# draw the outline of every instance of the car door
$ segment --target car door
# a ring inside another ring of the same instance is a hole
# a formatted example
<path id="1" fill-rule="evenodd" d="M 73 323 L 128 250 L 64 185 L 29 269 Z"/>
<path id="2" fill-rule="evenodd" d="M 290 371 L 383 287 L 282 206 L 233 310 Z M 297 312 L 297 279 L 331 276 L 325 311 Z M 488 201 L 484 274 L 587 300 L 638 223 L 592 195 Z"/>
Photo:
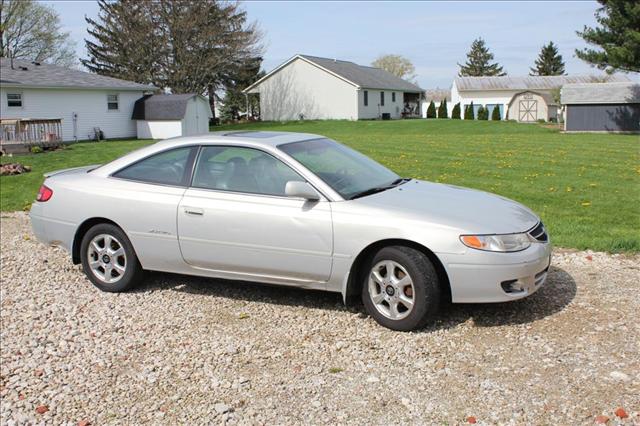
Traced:
<path id="1" fill-rule="evenodd" d="M 188 185 L 190 173 L 198 147 L 188 146 L 171 149 L 154 154 L 111 174 L 112 181 L 103 188 L 94 188 L 106 201 L 99 207 L 106 210 L 101 213 L 116 221 L 127 233 L 141 262 L 147 270 L 174 271 L 183 269 L 184 262 L 181 256 L 177 235 L 176 214 L 181 199 Z"/>
<path id="2" fill-rule="evenodd" d="M 326 282 L 331 274 L 333 241 L 330 202 L 323 200 L 311 202 L 303 199 L 287 197 L 284 190 L 287 181 L 304 179 L 282 161 L 263 151 L 248 147 L 202 146 L 196 163 L 191 187 L 187 189 L 180 203 L 177 220 L 180 246 L 184 260 L 193 267 L 235 274 L 248 278 L 272 278 L 299 281 Z"/>

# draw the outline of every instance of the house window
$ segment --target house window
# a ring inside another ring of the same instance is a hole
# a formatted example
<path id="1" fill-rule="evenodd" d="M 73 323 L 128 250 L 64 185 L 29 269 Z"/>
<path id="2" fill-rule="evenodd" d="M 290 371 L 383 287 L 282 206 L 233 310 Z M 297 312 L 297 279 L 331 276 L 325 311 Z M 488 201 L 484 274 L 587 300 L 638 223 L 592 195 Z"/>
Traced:
<path id="1" fill-rule="evenodd" d="M 396 93 L 394 92 L 392 92 L 392 103 L 395 103 L 396 101 Z"/>
<path id="2" fill-rule="evenodd" d="M 385 102 L 384 92 L 380 92 L 380 105 L 383 106 L 384 106 Z"/>
<path id="3" fill-rule="evenodd" d="M 119 108 L 119 102 L 118 95 L 116 94 L 108 94 L 107 97 L 107 104 L 108 110 L 118 110 Z"/>
<path id="4" fill-rule="evenodd" d="M 22 98 L 22 94 L 20 93 L 7 93 L 7 106 L 10 107 L 22 107 L 23 105 Z"/>
<path id="5" fill-rule="evenodd" d="M 364 106 L 368 106 L 368 91 L 365 90 L 363 93 L 364 95 Z"/>

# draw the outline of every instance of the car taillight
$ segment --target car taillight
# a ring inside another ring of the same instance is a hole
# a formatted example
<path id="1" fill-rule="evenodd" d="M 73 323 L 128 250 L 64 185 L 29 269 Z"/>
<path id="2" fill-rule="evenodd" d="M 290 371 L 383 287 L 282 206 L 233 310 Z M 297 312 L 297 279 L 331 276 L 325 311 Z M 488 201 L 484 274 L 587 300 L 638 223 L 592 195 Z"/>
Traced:
<path id="1" fill-rule="evenodd" d="M 51 189 L 44 185 L 42 185 L 39 190 L 36 199 L 36 201 L 42 202 L 46 202 L 47 201 L 52 197 L 53 193 Z"/>

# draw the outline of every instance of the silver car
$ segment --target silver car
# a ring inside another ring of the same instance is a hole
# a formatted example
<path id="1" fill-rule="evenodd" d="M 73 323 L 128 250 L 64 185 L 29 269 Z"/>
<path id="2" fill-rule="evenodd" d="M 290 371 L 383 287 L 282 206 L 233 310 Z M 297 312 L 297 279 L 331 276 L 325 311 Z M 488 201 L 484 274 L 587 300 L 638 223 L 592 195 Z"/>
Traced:
<path id="1" fill-rule="evenodd" d="M 550 265 L 551 245 L 543 224 L 533 212 L 512 200 L 476 190 L 401 177 L 367 157 L 323 136 L 296 133 L 233 131 L 166 140 L 138 150 L 105 165 L 63 170 L 48 174 L 30 213 L 34 232 L 40 241 L 65 248 L 95 286 L 104 291 L 121 292 L 140 282 L 146 270 L 284 285 L 341 293 L 345 304 L 360 296 L 368 313 L 381 325 L 396 330 L 414 330 L 430 320 L 444 299 L 456 303 L 506 302 L 529 296 L 543 285 Z"/>

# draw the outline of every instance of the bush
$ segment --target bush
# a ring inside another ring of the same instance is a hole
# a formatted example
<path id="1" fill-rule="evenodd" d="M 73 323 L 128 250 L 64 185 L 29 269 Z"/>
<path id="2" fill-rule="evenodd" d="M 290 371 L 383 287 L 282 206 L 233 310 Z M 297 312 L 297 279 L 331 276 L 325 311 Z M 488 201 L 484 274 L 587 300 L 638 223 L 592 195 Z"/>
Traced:
<path id="1" fill-rule="evenodd" d="M 477 117 L 478 120 L 488 120 L 488 109 L 481 105 L 478 110 Z"/>
<path id="2" fill-rule="evenodd" d="M 546 123 L 546 120 L 544 119 L 539 119 L 538 118 L 537 123 L 542 124 Z"/>
<path id="3" fill-rule="evenodd" d="M 31 148 L 30 146 L 30 151 L 32 154 L 36 154 L 41 153 L 44 151 L 42 147 L 38 146 L 32 146 Z"/>
<path id="4" fill-rule="evenodd" d="M 435 105 L 433 101 L 431 101 L 427 109 L 426 118 L 436 118 L 436 109 Z"/>
<path id="5" fill-rule="evenodd" d="M 461 114 L 460 103 L 456 103 L 453 108 L 452 110 L 452 114 L 451 118 L 454 119 L 461 119 Z"/>
<path id="6" fill-rule="evenodd" d="M 494 107 L 491 116 L 491 120 L 494 121 L 499 121 L 501 120 L 500 109 L 498 105 L 497 105 L 495 106 Z"/>
<path id="7" fill-rule="evenodd" d="M 444 118 L 448 118 L 448 114 L 447 107 L 446 99 L 443 99 L 440 104 L 438 108 L 438 118 L 440 119 Z"/>
<path id="8" fill-rule="evenodd" d="M 473 120 L 475 119 L 474 115 L 473 106 L 473 102 L 470 103 L 472 104 L 470 104 L 465 108 L 464 117 L 465 120 Z"/>

